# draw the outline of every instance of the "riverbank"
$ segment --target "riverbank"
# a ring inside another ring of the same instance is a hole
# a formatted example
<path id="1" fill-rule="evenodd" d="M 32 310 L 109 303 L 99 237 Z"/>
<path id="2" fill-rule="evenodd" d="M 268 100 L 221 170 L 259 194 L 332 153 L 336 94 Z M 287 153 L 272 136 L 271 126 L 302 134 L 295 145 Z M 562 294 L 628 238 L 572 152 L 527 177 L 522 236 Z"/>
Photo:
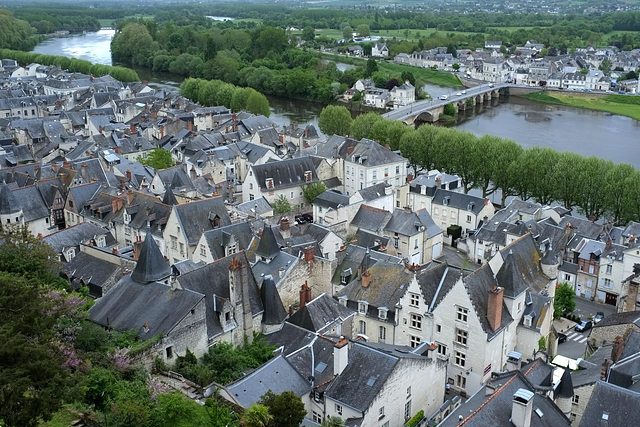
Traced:
<path id="1" fill-rule="evenodd" d="M 525 95 L 523 97 L 529 100 L 544 104 L 559 105 L 572 107 L 596 111 L 601 111 L 624 116 L 640 121 L 640 96 L 622 95 L 609 95 L 585 93 L 574 94 L 555 92 L 538 92 Z"/>

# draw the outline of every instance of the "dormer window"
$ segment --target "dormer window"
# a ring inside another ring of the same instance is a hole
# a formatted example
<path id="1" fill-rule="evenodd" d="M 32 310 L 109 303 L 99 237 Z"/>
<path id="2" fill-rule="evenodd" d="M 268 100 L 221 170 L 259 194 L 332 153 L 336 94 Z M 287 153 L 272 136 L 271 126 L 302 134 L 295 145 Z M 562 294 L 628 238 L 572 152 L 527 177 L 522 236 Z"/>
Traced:
<path id="1" fill-rule="evenodd" d="M 269 189 L 273 189 L 274 187 L 274 182 L 272 178 L 267 178 L 265 181 L 265 186 Z"/>
<path id="2" fill-rule="evenodd" d="M 525 326 L 529 326 L 529 328 L 532 324 L 533 315 L 529 314 L 528 314 L 523 317 L 523 321 Z"/>
<path id="3" fill-rule="evenodd" d="M 366 314 L 368 309 L 368 303 L 364 301 L 359 301 L 358 304 L 358 312 L 361 314 Z"/>
<path id="4" fill-rule="evenodd" d="M 124 223 L 128 225 L 131 221 L 131 215 L 126 212 L 125 212 L 123 216 Z"/>
<path id="5" fill-rule="evenodd" d="M 443 199 L 443 204 L 444 206 L 448 206 L 450 198 L 451 197 L 447 196 Z"/>
<path id="6" fill-rule="evenodd" d="M 312 182 L 312 172 L 310 171 L 306 171 L 304 172 L 305 182 L 308 183 Z"/>
<path id="7" fill-rule="evenodd" d="M 387 319 L 387 315 L 388 309 L 384 307 L 378 309 L 378 316 L 380 320 L 385 320 Z"/>

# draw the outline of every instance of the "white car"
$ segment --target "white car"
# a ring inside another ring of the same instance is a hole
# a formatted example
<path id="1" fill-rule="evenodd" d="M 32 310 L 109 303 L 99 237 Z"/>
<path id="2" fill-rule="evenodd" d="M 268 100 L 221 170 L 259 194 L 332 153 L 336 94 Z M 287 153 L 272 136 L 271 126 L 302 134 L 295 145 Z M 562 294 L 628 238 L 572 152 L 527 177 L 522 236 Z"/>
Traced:
<path id="1" fill-rule="evenodd" d="M 457 94 L 456 92 L 456 96 L 462 96 L 462 92 L 458 92 Z"/>
<path id="2" fill-rule="evenodd" d="M 442 95 L 438 98 L 441 100 L 448 100 L 448 95 Z"/>
<path id="3" fill-rule="evenodd" d="M 461 94 L 465 94 L 468 92 L 466 90 L 462 90 L 461 93 Z"/>

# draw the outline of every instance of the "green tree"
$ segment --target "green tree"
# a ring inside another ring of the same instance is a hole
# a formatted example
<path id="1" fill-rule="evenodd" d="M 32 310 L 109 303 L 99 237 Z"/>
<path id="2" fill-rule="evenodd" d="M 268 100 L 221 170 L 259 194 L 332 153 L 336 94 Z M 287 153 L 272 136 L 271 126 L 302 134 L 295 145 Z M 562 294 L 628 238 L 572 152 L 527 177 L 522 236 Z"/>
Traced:
<path id="1" fill-rule="evenodd" d="M 253 48 L 254 56 L 258 58 L 266 56 L 269 52 L 273 52 L 277 54 L 282 53 L 287 45 L 287 37 L 284 30 L 279 28 L 268 26 L 263 26 L 258 31 L 258 35 L 253 44 Z"/>
<path id="2" fill-rule="evenodd" d="M 324 108 L 319 115 L 318 126 L 322 132 L 329 136 L 335 134 L 343 136 L 347 136 L 351 130 L 352 120 L 351 114 L 347 108 L 343 106 L 331 106 L 331 105 Z"/>
<path id="3" fill-rule="evenodd" d="M 315 31 L 314 27 L 309 25 L 304 28 L 301 35 L 302 39 L 311 42 L 315 39 Z"/>
<path id="4" fill-rule="evenodd" d="M 271 421 L 273 420 L 273 416 L 269 413 L 269 409 L 265 405 L 261 404 L 255 403 L 245 410 L 241 420 L 242 424 L 247 427 L 265 427 L 269 426 Z"/>
<path id="5" fill-rule="evenodd" d="M 372 133 L 373 127 L 377 122 L 386 120 L 379 114 L 374 112 L 371 112 L 366 114 L 362 114 L 358 116 L 353 120 L 350 134 L 351 134 L 353 138 L 359 140 L 363 138 L 372 138 Z"/>
<path id="6" fill-rule="evenodd" d="M 458 63 L 454 63 L 452 66 L 452 67 L 456 72 L 459 71 L 460 68 L 460 64 Z"/>
<path id="7" fill-rule="evenodd" d="M 265 95 L 254 90 L 253 89 L 247 98 L 246 103 L 246 110 L 254 114 L 260 115 L 264 115 L 266 117 L 270 117 L 270 109 L 269 102 Z"/>
<path id="8" fill-rule="evenodd" d="M 347 42 L 351 40 L 353 36 L 353 29 L 352 27 L 348 25 L 343 27 L 343 37 Z"/>
<path id="9" fill-rule="evenodd" d="M 153 44 L 153 40 L 147 28 L 144 24 L 134 23 L 132 22 L 123 27 L 115 36 L 111 43 L 112 56 L 117 60 L 125 62 L 136 63 L 141 63 L 136 59 L 138 53 L 151 48 Z"/>
<path id="10" fill-rule="evenodd" d="M 151 151 L 146 158 L 139 157 L 137 159 L 140 163 L 158 170 L 165 169 L 174 166 L 175 162 L 173 160 L 170 152 L 161 148 L 156 148 Z"/>
<path id="11" fill-rule="evenodd" d="M 365 24 L 359 24 L 356 28 L 356 33 L 360 36 L 365 37 L 369 37 L 370 35 L 370 30 L 369 25 Z"/>
<path id="12" fill-rule="evenodd" d="M 403 82 L 408 81 L 414 86 L 416 85 L 416 81 L 415 77 L 413 73 L 407 70 L 403 70 L 401 74 L 401 81 Z"/>
<path id="13" fill-rule="evenodd" d="M 343 427 L 345 426 L 345 422 L 340 417 L 336 416 L 329 416 L 323 421 L 321 426 L 324 427 Z"/>
<path id="14" fill-rule="evenodd" d="M 276 215 L 284 213 L 291 211 L 291 205 L 287 198 L 283 195 L 280 195 L 273 203 L 272 205 L 274 214 Z"/>
<path id="15" fill-rule="evenodd" d="M 326 191 L 327 189 L 326 185 L 322 182 L 313 182 L 315 183 L 308 184 L 303 186 L 302 189 L 305 200 L 311 205 L 316 198 L 316 197 Z"/>
<path id="16" fill-rule="evenodd" d="M 306 411 L 303 401 L 292 391 L 286 391 L 280 394 L 275 394 L 270 390 L 261 396 L 259 403 L 267 407 L 269 412 L 273 418 L 268 424 L 269 427 L 298 427 L 306 415 Z"/>
<path id="17" fill-rule="evenodd" d="M 606 58 L 601 61 L 599 68 L 606 75 L 610 75 L 612 67 L 612 63 L 610 59 Z"/>
<path id="18" fill-rule="evenodd" d="M 573 312 L 575 309 L 576 304 L 575 301 L 575 291 L 569 282 L 563 281 L 556 286 L 554 301 L 554 318 L 559 318 L 566 314 Z"/>
<path id="19" fill-rule="evenodd" d="M 249 88 L 243 88 L 237 87 L 234 92 L 231 101 L 231 110 L 237 112 L 245 109 L 248 98 L 254 90 Z"/>
<path id="20" fill-rule="evenodd" d="M 376 60 L 372 58 L 369 58 L 366 63 L 365 73 L 365 77 L 369 77 L 373 75 L 374 73 L 378 71 L 378 65 Z"/>

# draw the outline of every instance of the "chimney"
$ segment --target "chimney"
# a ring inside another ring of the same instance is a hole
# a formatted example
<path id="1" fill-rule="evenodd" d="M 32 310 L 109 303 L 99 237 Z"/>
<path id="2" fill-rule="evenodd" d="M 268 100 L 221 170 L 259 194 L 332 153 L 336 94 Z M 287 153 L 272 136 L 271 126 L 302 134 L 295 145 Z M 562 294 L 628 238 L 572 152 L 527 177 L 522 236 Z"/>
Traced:
<path id="1" fill-rule="evenodd" d="M 334 360 L 334 376 L 340 375 L 346 367 L 348 363 L 348 344 L 347 340 L 342 336 L 339 341 L 334 346 L 333 356 Z"/>
<path id="2" fill-rule="evenodd" d="M 489 204 L 489 199 L 487 198 L 484 199 L 484 204 L 487 205 Z"/>
<path id="3" fill-rule="evenodd" d="M 606 359 L 603 360 L 600 378 L 601 380 L 606 381 L 607 374 L 608 370 L 608 360 Z"/>
<path id="4" fill-rule="evenodd" d="M 306 304 L 310 302 L 312 298 L 312 293 L 311 289 L 308 285 L 307 281 L 305 281 L 305 282 L 301 287 L 301 289 L 299 293 L 300 299 L 300 303 L 299 308 L 302 308 L 306 306 Z"/>
<path id="5" fill-rule="evenodd" d="M 138 260 L 140 253 L 141 247 L 143 243 L 142 241 L 138 240 L 136 240 L 133 244 L 133 256 L 134 260 Z"/>
<path id="6" fill-rule="evenodd" d="M 192 166 L 190 170 L 190 177 L 193 181 L 194 180 L 197 178 L 197 174 L 196 171 L 195 166 Z"/>
<path id="7" fill-rule="evenodd" d="M 288 231 L 290 228 L 290 223 L 287 217 L 283 217 L 280 221 L 280 230 L 283 231 Z"/>
<path id="8" fill-rule="evenodd" d="M 623 336 L 617 336 L 613 344 L 611 354 L 611 359 L 612 363 L 616 363 L 620 358 L 622 354 L 622 352 L 624 348 L 624 341 L 622 337 Z"/>
<path id="9" fill-rule="evenodd" d="M 493 285 L 492 289 L 489 291 L 487 309 L 487 318 L 490 326 L 494 332 L 501 326 L 501 322 L 503 303 L 503 288 Z"/>
<path id="10" fill-rule="evenodd" d="M 638 292 L 639 285 L 635 278 L 629 281 L 628 287 L 627 298 L 625 302 L 624 312 L 636 311 L 636 303 Z M 635 271 L 635 265 L 634 268 Z"/>
<path id="11" fill-rule="evenodd" d="M 363 288 L 368 288 L 371 281 L 371 274 L 369 270 L 365 270 L 362 274 L 362 277 L 361 284 Z"/>
<path id="12" fill-rule="evenodd" d="M 130 126 L 130 131 L 131 133 L 135 133 L 136 131 L 136 125 L 133 123 L 131 123 Z"/>
<path id="13" fill-rule="evenodd" d="M 112 212 L 116 213 L 119 209 L 119 200 L 120 199 L 116 198 L 112 200 Z"/>
<path id="14" fill-rule="evenodd" d="M 126 171 L 126 175 L 127 181 L 131 182 L 132 180 L 132 173 L 128 168 Z"/>
<path id="15" fill-rule="evenodd" d="M 521 388 L 516 391 L 513 397 L 511 421 L 515 427 L 531 427 L 531 420 L 533 409 L 533 401 L 534 393 L 526 389 Z"/>
<path id="16" fill-rule="evenodd" d="M 134 198 L 134 194 L 132 190 L 128 190 L 127 195 L 126 193 L 127 200 L 127 204 L 129 205 L 133 202 Z"/>
<path id="17" fill-rule="evenodd" d="M 56 164 L 55 162 L 51 164 L 51 168 L 53 173 L 57 173 L 57 162 Z"/>
<path id="18" fill-rule="evenodd" d="M 354 148 L 355 147 L 351 146 L 347 148 L 347 155 L 351 155 L 353 153 L 354 149 Z"/>
<path id="19" fill-rule="evenodd" d="M 611 246 L 612 242 L 610 238 L 608 240 L 607 238 L 605 249 L 608 250 L 612 247 Z"/>
<path id="20" fill-rule="evenodd" d="M 314 247 L 312 246 L 308 246 L 303 249 L 304 253 L 304 259 L 306 262 L 310 262 L 313 261 L 314 257 Z"/>
<path id="21" fill-rule="evenodd" d="M 119 147 L 114 147 L 114 152 L 115 154 L 119 154 Z"/>

